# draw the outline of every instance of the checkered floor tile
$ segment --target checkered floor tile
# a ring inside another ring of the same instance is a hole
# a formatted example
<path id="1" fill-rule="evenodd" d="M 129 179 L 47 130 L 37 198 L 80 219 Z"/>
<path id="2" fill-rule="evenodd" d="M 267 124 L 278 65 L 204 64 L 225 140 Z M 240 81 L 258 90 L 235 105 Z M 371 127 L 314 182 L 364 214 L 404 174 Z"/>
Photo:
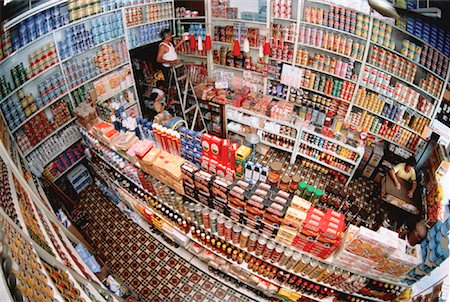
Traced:
<path id="1" fill-rule="evenodd" d="M 97 187 L 92 185 L 81 193 L 81 204 L 89 217 L 89 224 L 83 231 L 86 237 L 107 262 L 112 271 L 121 277 L 124 282 L 137 293 L 145 301 L 157 302 L 162 301 L 237 301 L 247 302 L 254 301 L 212 278 L 178 256 L 125 216 L 112 202 L 105 198 Z"/>

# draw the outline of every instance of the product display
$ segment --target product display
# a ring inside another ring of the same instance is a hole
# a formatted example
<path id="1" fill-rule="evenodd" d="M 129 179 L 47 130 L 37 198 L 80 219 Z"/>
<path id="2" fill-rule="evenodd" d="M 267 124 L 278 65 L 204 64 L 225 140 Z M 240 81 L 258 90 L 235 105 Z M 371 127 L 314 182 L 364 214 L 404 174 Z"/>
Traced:
<path id="1" fill-rule="evenodd" d="M 448 177 L 450 162 L 447 143 L 450 34 L 422 17 L 385 18 L 367 2 L 300 0 L 258 0 L 250 6 L 234 1 L 186 2 L 146 0 L 70 0 L 35 4 L 5 17 L 0 27 L 0 116 L 5 144 L 0 146 L 0 193 L 0 246 L 1 254 L 0 284 L 14 300 L 113 301 L 97 286 L 102 283 L 114 294 L 128 299 L 161 300 L 229 300 L 218 286 L 233 287 L 243 301 L 416 301 L 417 289 L 445 279 L 439 275 L 449 256 Z M 163 87 L 160 81 L 167 70 L 154 63 L 162 37 L 173 36 L 174 51 L 170 46 L 164 62 L 176 65 L 177 82 Z M 142 246 L 138 262 L 131 263 L 130 235 Z M 152 269 L 139 271 L 142 283 L 129 274 L 142 264 Z M 157 90 L 161 99 L 162 113 L 151 106 Z M 394 4 L 410 11 L 418 4 L 409 0 Z M 191 266 L 213 279 L 200 282 Z M 89 207 L 98 204 L 97 193 L 101 196 L 103 211 Z M 114 232 L 99 231 L 99 224 Z M 155 244 L 142 234 L 156 238 Z"/>

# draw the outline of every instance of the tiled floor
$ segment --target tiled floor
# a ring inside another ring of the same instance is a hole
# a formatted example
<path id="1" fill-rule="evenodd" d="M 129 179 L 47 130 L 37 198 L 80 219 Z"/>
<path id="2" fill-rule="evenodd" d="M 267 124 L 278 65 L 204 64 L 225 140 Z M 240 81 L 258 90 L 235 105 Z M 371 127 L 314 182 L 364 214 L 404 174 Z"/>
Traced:
<path id="1" fill-rule="evenodd" d="M 111 269 L 125 281 L 143 300 L 155 302 L 162 301 L 238 301 L 248 302 L 252 300 L 212 278 L 178 256 L 133 222 L 128 219 L 112 202 L 105 198 L 95 186 L 92 185 L 82 192 L 81 204 L 89 216 L 89 224 L 84 230 L 85 235 L 107 262 Z"/>

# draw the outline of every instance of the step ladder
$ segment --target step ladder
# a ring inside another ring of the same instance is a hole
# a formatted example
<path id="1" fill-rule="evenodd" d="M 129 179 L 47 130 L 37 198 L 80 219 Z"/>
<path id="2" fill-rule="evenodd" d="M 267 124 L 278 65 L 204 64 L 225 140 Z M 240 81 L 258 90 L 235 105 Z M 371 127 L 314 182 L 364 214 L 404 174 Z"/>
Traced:
<path id="1" fill-rule="evenodd" d="M 194 86 L 192 82 L 191 77 L 187 71 L 186 65 L 183 63 L 179 63 L 181 64 L 172 65 L 169 83 L 169 88 L 174 80 L 178 98 L 180 102 L 181 111 L 184 119 L 189 129 L 194 130 L 201 132 L 207 132 L 207 128 L 200 106 L 198 99 L 195 93 Z M 188 104 L 188 97 L 192 97 L 194 100 L 194 104 L 187 108 Z M 187 116 L 193 112 L 193 117 L 190 124 Z M 200 129 L 194 129 L 196 126 L 198 121 L 202 122 L 201 123 Z M 183 71 L 181 75 L 178 74 L 180 70 Z M 182 90 L 183 85 L 184 85 L 184 89 Z"/>

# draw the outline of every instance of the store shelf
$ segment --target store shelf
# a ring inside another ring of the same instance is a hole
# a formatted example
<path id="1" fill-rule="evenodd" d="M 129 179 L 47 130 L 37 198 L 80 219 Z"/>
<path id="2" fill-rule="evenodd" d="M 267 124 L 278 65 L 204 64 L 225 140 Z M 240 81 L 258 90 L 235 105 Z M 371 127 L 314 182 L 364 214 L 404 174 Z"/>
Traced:
<path id="1" fill-rule="evenodd" d="M 313 68 L 314 67 L 308 66 L 307 66 L 295 63 L 294 65 L 298 67 L 309 69 L 309 70 L 317 72 L 331 76 L 346 81 L 356 84 L 357 82 L 353 80 L 334 74 L 330 72 L 325 71 Z"/>
<path id="2" fill-rule="evenodd" d="M 251 20 L 237 19 L 220 18 L 216 18 L 214 17 L 210 19 L 213 21 L 211 22 L 233 22 L 246 23 L 253 24 L 262 25 L 266 26 L 267 24 L 266 22 L 256 21 Z"/>
<path id="3" fill-rule="evenodd" d="M 231 118 L 227 118 L 227 120 L 235 122 L 240 124 L 243 125 L 256 129 L 267 132 L 268 133 L 276 135 L 287 139 L 294 140 L 297 138 L 295 137 L 291 137 L 286 135 L 275 133 L 277 132 L 273 132 L 264 128 L 258 127 L 253 126 L 255 125 L 251 125 L 240 120 L 235 119 Z M 234 132 L 238 133 L 237 132 L 237 131 L 233 131 Z M 232 131 L 233 130 L 229 129 L 230 130 Z"/>
<path id="4" fill-rule="evenodd" d="M 344 171 L 338 168 L 328 164 L 320 160 L 313 157 L 300 152 L 299 150 L 297 154 L 298 155 L 305 158 L 315 162 L 330 169 L 334 170 L 347 176 L 351 176 L 351 173 Z"/>
<path id="5" fill-rule="evenodd" d="M 126 26 L 126 29 L 130 30 L 142 26 L 153 24 L 166 21 L 170 21 L 174 19 L 172 18 L 163 18 L 165 19 L 155 20 L 149 21 L 135 25 Z"/>
<path id="6" fill-rule="evenodd" d="M 179 53 L 178 54 L 179 56 L 192 57 L 192 58 L 207 59 L 207 56 L 193 54 Z"/>
<path id="7" fill-rule="evenodd" d="M 272 17 L 270 18 L 274 21 L 278 21 L 293 22 L 297 22 L 297 19 L 280 18 L 278 18 L 280 17 Z"/>
<path id="8" fill-rule="evenodd" d="M 54 182 L 55 182 L 63 176 L 69 171 L 77 165 L 83 160 L 85 159 L 85 158 L 84 154 L 82 157 L 75 162 L 68 168 L 61 173 L 55 178 L 51 181 Z"/>
<path id="9" fill-rule="evenodd" d="M 4 101 L 9 98 L 16 93 L 16 92 L 35 80 L 41 76 L 49 72 L 49 71 L 54 69 L 55 67 L 60 66 L 60 62 L 57 62 L 52 65 L 38 74 L 36 75 L 35 75 L 22 84 L 16 88 L 5 97 L 0 100 L 0 105 Z"/>
<path id="10" fill-rule="evenodd" d="M 438 100 L 438 97 L 433 95 L 427 91 L 421 88 L 412 82 L 405 79 L 400 76 L 393 73 L 385 70 L 380 67 L 367 63 L 366 62 L 366 66 L 376 69 L 379 71 L 384 73 L 390 75 L 398 80 L 407 84 L 414 88 L 419 92 L 425 94 L 430 97 L 436 100 Z"/>
<path id="11" fill-rule="evenodd" d="M 155 40 L 143 43 L 133 47 L 129 48 L 129 50 L 134 50 L 141 47 L 157 42 L 158 42 L 162 41 L 159 39 L 157 39 Z"/>
<path id="12" fill-rule="evenodd" d="M 356 62 L 362 63 L 362 60 L 355 58 L 349 55 L 346 55 L 341 53 L 326 49 L 322 48 L 312 45 L 298 42 L 297 44 L 300 46 L 310 48 L 316 49 L 320 51 L 326 52 L 331 54 L 346 58 L 350 60 L 354 60 Z"/>
<path id="13" fill-rule="evenodd" d="M 194 17 L 176 17 L 173 19 L 178 20 L 197 20 L 206 19 L 206 17 L 204 16 L 198 16 Z"/>
<path id="14" fill-rule="evenodd" d="M 344 99 L 328 94 L 324 92 L 318 91 L 320 90 L 315 90 L 315 89 L 303 86 L 299 86 L 299 89 L 303 89 L 311 91 L 322 95 L 330 98 L 344 102 L 350 104 L 351 101 L 348 101 Z M 354 91 L 353 93 L 355 93 Z"/>
<path id="15" fill-rule="evenodd" d="M 329 137 L 324 135 L 320 133 L 315 132 L 314 130 L 310 129 L 307 127 L 302 127 L 302 132 L 305 132 L 319 137 L 346 148 L 359 154 L 361 154 L 365 151 L 363 149 L 355 147 L 350 146 L 345 143 L 334 138 Z"/>
<path id="16" fill-rule="evenodd" d="M 263 140 L 262 138 L 259 142 L 263 144 L 271 147 L 274 148 L 290 153 L 291 153 L 295 152 L 291 149 L 290 149 L 280 146 L 277 145 Z"/>
<path id="17" fill-rule="evenodd" d="M 53 100 L 46 104 L 31 115 L 24 121 L 11 131 L 11 133 L 15 133 L 18 130 L 25 124 L 29 121 L 34 117 L 47 108 L 60 100 L 67 95 L 67 91 L 66 93 L 64 93 Z M 66 90 L 65 88 L 64 90 Z"/>
<path id="18" fill-rule="evenodd" d="M 123 9 L 121 8 L 115 8 L 117 9 L 107 10 L 109 11 L 100 12 L 96 14 L 90 15 L 90 16 L 79 19 L 78 19 L 67 24 L 54 30 L 56 32 L 72 27 L 81 23 L 85 23 L 85 22 L 98 17 L 121 11 Z"/>
<path id="19" fill-rule="evenodd" d="M 286 60 L 282 60 L 277 58 L 271 57 L 269 57 L 269 60 L 280 62 L 291 65 L 294 63 L 292 62 L 290 62 Z"/>
<path id="20" fill-rule="evenodd" d="M 353 104 L 353 106 L 354 106 L 370 113 L 383 119 L 398 125 L 408 131 L 419 136 L 421 136 L 421 134 L 400 123 L 400 121 L 396 121 L 386 117 L 371 110 L 363 107 L 362 106 L 357 104 Z"/>
<path id="21" fill-rule="evenodd" d="M 230 69 L 230 70 L 242 72 L 250 72 L 252 74 L 259 75 L 257 76 L 262 76 L 264 75 L 260 72 L 253 71 L 229 66 L 217 64 L 214 64 L 212 65 L 218 68 Z"/>
<path id="22" fill-rule="evenodd" d="M 375 90 L 375 89 L 367 87 L 367 86 L 360 84 L 360 87 L 362 87 L 369 90 L 374 92 L 387 98 L 394 101 L 400 105 L 404 106 L 410 109 L 427 118 L 430 119 L 430 116 L 422 112 L 415 108 L 410 106 L 407 104 L 403 103 L 399 100 L 396 99 L 392 97 L 390 97 L 383 93 Z"/>
<path id="23" fill-rule="evenodd" d="M 133 79 L 133 84 L 130 85 L 122 89 L 116 93 L 112 95 L 107 98 L 100 100 L 97 101 L 97 104 L 101 104 L 110 99 L 122 93 L 126 90 L 131 88 L 135 86 L 134 80 Z M 133 104 L 135 104 L 134 102 Z"/>
<path id="24" fill-rule="evenodd" d="M 49 164 L 57 157 L 70 147 L 79 141 L 80 141 L 81 137 L 81 136 L 67 144 L 62 148 L 55 153 L 51 155 L 50 159 L 46 161 L 46 163 L 41 167 L 44 167 Z"/>
<path id="25" fill-rule="evenodd" d="M 163 3 L 171 3 L 174 1 L 172 0 L 152 0 L 150 1 L 146 0 L 143 0 L 139 1 L 134 1 L 137 2 L 142 2 L 137 4 L 131 5 L 129 5 L 123 6 L 124 9 L 135 8 L 150 5 L 155 5 Z"/>
<path id="26" fill-rule="evenodd" d="M 347 158 L 341 156 L 337 154 L 336 153 L 326 149 L 324 149 L 316 145 L 315 145 L 303 140 L 299 140 L 299 142 L 313 148 L 330 155 L 341 160 L 346 162 L 355 166 L 357 166 L 357 163 Z"/>
<path id="27" fill-rule="evenodd" d="M 104 42 L 98 44 L 94 46 L 93 47 L 79 53 L 65 59 L 60 62 L 63 63 L 64 63 L 81 55 L 88 52 L 96 49 L 97 48 L 115 41 L 116 40 L 123 38 L 124 40 L 125 36 L 126 35 L 120 35 Z"/>
<path id="28" fill-rule="evenodd" d="M 25 158 L 35 150 L 48 139 L 73 122 L 78 118 L 74 117 L 72 118 L 71 118 L 47 136 L 37 144 L 30 149 L 25 152 L 24 153 Z"/>
<path id="29" fill-rule="evenodd" d="M 333 6 L 343 8 L 345 9 L 354 11 L 354 12 L 368 16 L 370 16 L 370 14 L 369 13 L 354 9 L 354 8 L 348 6 L 342 5 L 337 4 L 338 2 L 329 3 L 328 0 L 307 0 L 307 2 L 322 5 L 328 6 Z"/>
<path id="30" fill-rule="evenodd" d="M 382 44 L 375 42 L 371 40 L 370 43 L 377 46 L 382 48 L 405 59 L 418 66 L 418 67 L 423 69 L 429 73 L 433 74 L 435 76 L 441 80 L 444 81 L 446 80 L 441 76 L 427 67 L 426 67 L 418 62 L 402 54 L 402 53 L 388 47 Z"/>
<path id="31" fill-rule="evenodd" d="M 323 25 L 312 23 L 307 22 L 303 21 L 298 22 L 306 26 L 315 27 L 323 28 L 321 29 L 337 32 L 341 34 L 362 40 L 367 40 L 367 38 L 361 36 L 348 32 L 330 27 Z"/>
<path id="32" fill-rule="evenodd" d="M 130 64 L 128 61 L 123 63 L 118 65 L 119 66 L 114 67 L 107 71 L 96 76 L 85 81 L 80 84 L 79 84 L 74 87 L 69 89 L 69 92 L 72 92 L 77 89 L 99 78 L 104 76 L 109 73 L 118 69 L 125 66 Z"/>
<path id="33" fill-rule="evenodd" d="M 389 25 L 393 28 L 403 33 L 408 35 L 408 37 L 412 37 L 411 38 L 421 42 L 422 43 L 429 46 L 431 48 L 436 52 L 437 52 L 446 58 L 450 58 L 447 56 L 442 52 L 424 40 L 405 30 L 393 24 L 387 24 Z M 380 21 L 385 23 L 383 20 L 377 19 L 380 20 Z"/>
<path id="34" fill-rule="evenodd" d="M 415 153 L 415 150 L 411 149 L 410 149 L 407 147 L 399 144 L 392 140 L 378 134 L 376 134 L 370 131 L 367 132 L 379 138 L 384 140 L 397 146 L 409 151 L 410 152 Z"/>
<path id="35" fill-rule="evenodd" d="M 31 45 L 35 44 L 35 43 L 40 41 L 51 36 L 52 36 L 53 32 L 49 32 L 37 38 L 13 52 L 8 56 L 2 60 L 0 61 L 0 65 L 7 62 L 10 59 L 14 57 L 18 54 L 22 52 L 23 50 L 31 47 Z"/>
<path id="36" fill-rule="evenodd" d="M 217 44 L 227 46 L 233 47 L 233 43 L 218 41 L 214 41 L 216 40 L 212 41 L 213 44 Z M 248 48 L 255 50 L 259 50 L 259 47 L 251 46 Z M 216 64 L 217 65 L 223 66 L 224 65 Z"/>
<path id="37" fill-rule="evenodd" d="M 232 110 L 243 113 L 249 115 L 261 118 L 266 120 L 271 121 L 275 123 L 293 128 L 298 130 L 298 126 L 297 126 L 294 124 L 280 120 L 276 119 L 263 115 L 257 113 L 250 110 L 245 109 L 240 107 L 236 107 L 231 105 L 227 105 L 227 110 Z M 227 117 L 229 120 L 228 116 Z"/>

